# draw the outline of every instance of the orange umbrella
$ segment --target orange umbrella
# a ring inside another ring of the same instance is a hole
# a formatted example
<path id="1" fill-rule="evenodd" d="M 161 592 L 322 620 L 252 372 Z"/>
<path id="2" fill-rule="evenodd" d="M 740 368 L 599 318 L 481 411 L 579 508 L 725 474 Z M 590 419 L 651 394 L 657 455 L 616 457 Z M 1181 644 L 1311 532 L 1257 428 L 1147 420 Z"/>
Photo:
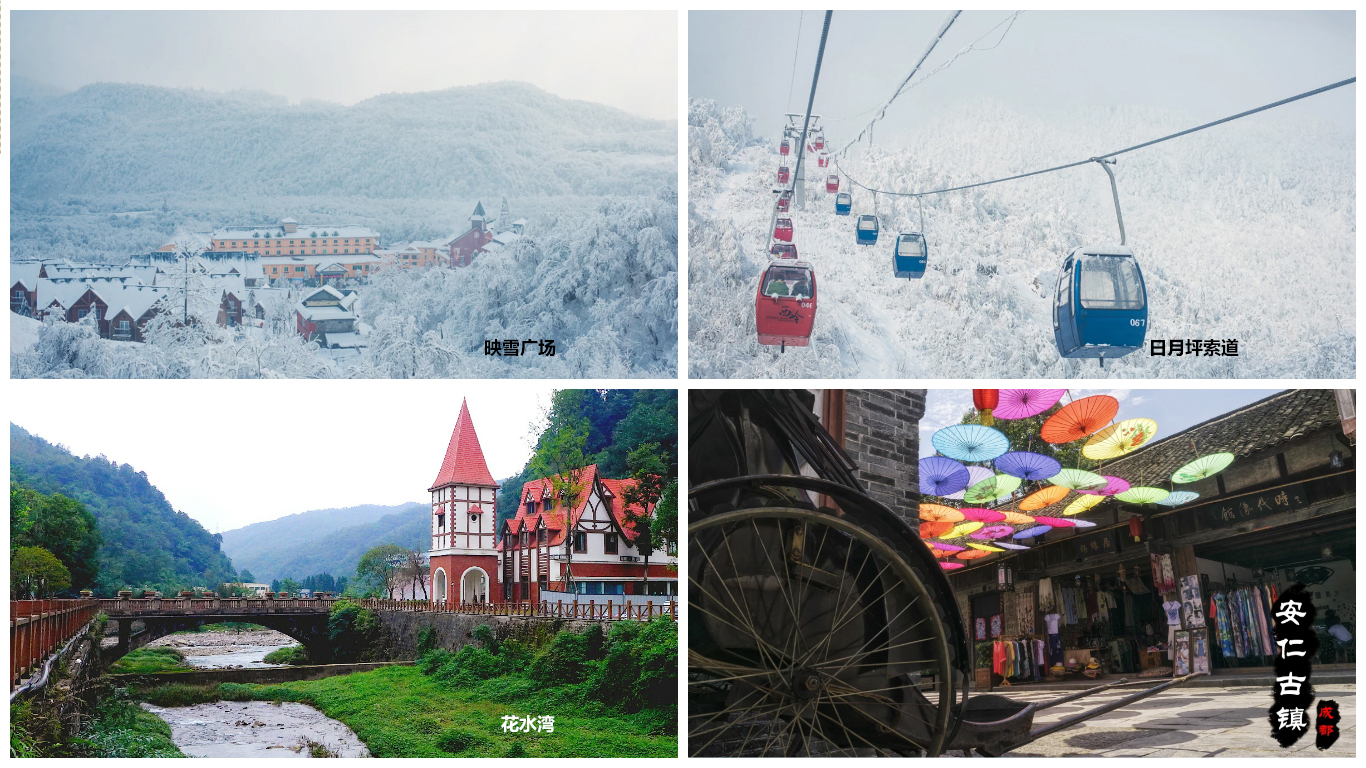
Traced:
<path id="1" fill-rule="evenodd" d="M 1017 512 L 1012 511 L 1000 510 L 1005 517 L 1002 522 L 1007 524 L 1016 525 L 1033 524 L 1034 517 Z"/>
<path id="2" fill-rule="evenodd" d="M 935 538 L 953 529 L 955 523 L 944 521 L 934 521 L 930 522 L 921 522 L 919 529 L 920 535 L 922 539 L 930 539 Z"/>
<path id="3" fill-rule="evenodd" d="M 992 553 L 974 549 L 970 549 L 959 553 L 955 556 L 959 559 L 968 560 L 991 556 Z"/>
<path id="4" fill-rule="evenodd" d="M 956 509 L 941 505 L 925 503 L 919 505 L 919 516 L 922 521 L 955 523 L 965 520 L 964 515 Z"/>
<path id="5" fill-rule="evenodd" d="M 1102 429 L 1114 418 L 1118 410 L 1118 401 L 1113 397 L 1106 395 L 1096 395 L 1074 401 L 1048 418 L 1042 426 L 1040 433 L 1041 438 L 1050 443 L 1057 444 L 1067 443 L 1085 437 Z"/>
<path id="6" fill-rule="evenodd" d="M 1062 500 L 1067 494 L 1069 489 L 1061 486 L 1049 486 L 1028 496 L 1020 502 L 1019 509 L 1026 511 L 1038 510 L 1052 505 Z"/>

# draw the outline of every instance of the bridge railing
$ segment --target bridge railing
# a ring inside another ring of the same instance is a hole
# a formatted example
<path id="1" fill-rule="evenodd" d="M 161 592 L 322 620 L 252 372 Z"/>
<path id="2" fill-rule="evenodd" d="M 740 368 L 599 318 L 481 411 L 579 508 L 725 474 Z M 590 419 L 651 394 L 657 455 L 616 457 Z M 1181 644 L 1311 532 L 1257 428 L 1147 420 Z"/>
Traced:
<path id="1" fill-rule="evenodd" d="M 381 611 L 454 613 L 499 616 L 517 616 L 596 620 L 625 620 L 648 621 L 662 616 L 677 620 L 677 602 L 672 600 L 658 603 L 648 601 L 642 604 L 623 604 L 601 603 L 591 600 L 585 602 L 493 603 L 440 603 L 422 600 L 365 599 L 360 601 L 362 607 Z"/>
<path id="2" fill-rule="evenodd" d="M 98 601 L 91 599 L 71 599 L 67 600 L 19 600 L 10 602 L 10 685 L 11 691 L 52 653 L 74 636 L 99 613 Z"/>
<path id="3" fill-rule="evenodd" d="M 287 613 L 328 613 L 337 598 L 235 598 L 203 597 L 163 597 L 159 598 L 111 598 L 98 600 L 100 609 L 110 616 L 118 617 L 144 615 L 205 615 L 224 614 L 229 615 Z"/>

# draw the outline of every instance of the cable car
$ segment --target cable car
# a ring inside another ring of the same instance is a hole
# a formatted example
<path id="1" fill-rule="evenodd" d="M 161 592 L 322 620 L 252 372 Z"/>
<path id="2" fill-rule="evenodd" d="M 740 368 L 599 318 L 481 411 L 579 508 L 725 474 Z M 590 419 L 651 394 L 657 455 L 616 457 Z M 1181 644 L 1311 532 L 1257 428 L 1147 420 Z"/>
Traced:
<path id="1" fill-rule="evenodd" d="M 813 143 L 814 149 L 817 151 L 823 150 L 825 145 L 823 135 L 817 134 L 814 138 Z"/>
<path id="2" fill-rule="evenodd" d="M 830 159 L 828 154 L 822 152 L 817 156 L 818 167 L 823 168 L 827 168 L 829 165 Z"/>
<path id="3" fill-rule="evenodd" d="M 927 263 L 927 244 L 922 233 L 913 231 L 902 233 L 898 236 L 894 249 L 894 276 L 900 278 L 923 278 Z"/>
<path id="4" fill-rule="evenodd" d="M 771 244 L 769 254 L 775 256 L 781 259 L 792 259 L 794 260 L 798 258 L 798 252 L 795 244 L 787 242 L 780 242 L 776 241 Z"/>
<path id="5" fill-rule="evenodd" d="M 776 219 L 773 235 L 773 239 L 791 243 L 793 239 L 793 226 L 791 218 L 784 217 L 780 217 Z"/>
<path id="6" fill-rule="evenodd" d="M 838 193 L 835 199 L 835 211 L 836 215 L 850 215 L 852 206 L 852 199 L 850 194 L 846 193 Z"/>
<path id="7" fill-rule="evenodd" d="M 857 243 L 861 245 L 871 245 L 876 243 L 878 236 L 879 228 L 879 224 L 876 216 L 869 214 L 864 214 L 859 217 L 856 224 Z"/>
<path id="8" fill-rule="evenodd" d="M 791 191 L 784 191 L 779 197 L 777 203 L 777 211 L 782 212 L 787 212 L 790 207 L 790 203 L 792 194 Z"/>
<path id="9" fill-rule="evenodd" d="M 786 184 L 789 180 L 789 168 L 786 166 L 780 166 L 778 170 L 777 180 L 779 184 Z"/>
<path id="10" fill-rule="evenodd" d="M 1098 358 L 1102 367 L 1104 359 L 1121 357 L 1142 348 L 1145 339 L 1147 322 L 1146 290 L 1140 268 L 1129 247 L 1121 245 L 1095 246 L 1074 249 L 1064 263 L 1057 287 L 1053 316 L 1056 343 L 1062 358 Z"/>
<path id="11" fill-rule="evenodd" d="M 790 142 L 785 138 L 781 141 L 779 151 L 780 151 L 780 155 L 785 157 L 789 155 L 790 151 Z"/>
<path id="12" fill-rule="evenodd" d="M 839 176 L 836 174 L 831 174 L 827 176 L 826 185 L 826 191 L 831 194 L 839 192 Z"/>
<path id="13" fill-rule="evenodd" d="M 758 341 L 760 345 L 780 345 L 784 352 L 786 346 L 808 346 L 817 308 L 815 273 L 812 266 L 807 262 L 782 260 L 770 263 L 761 277 L 756 298 L 755 312 Z"/>

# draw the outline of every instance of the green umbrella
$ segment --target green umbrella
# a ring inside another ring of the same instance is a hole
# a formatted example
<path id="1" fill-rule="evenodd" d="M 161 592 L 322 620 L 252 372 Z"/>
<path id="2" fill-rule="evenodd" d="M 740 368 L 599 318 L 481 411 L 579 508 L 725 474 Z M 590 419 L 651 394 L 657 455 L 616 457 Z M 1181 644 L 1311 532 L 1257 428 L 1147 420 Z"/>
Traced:
<path id="1" fill-rule="evenodd" d="M 1233 453 L 1215 453 L 1196 459 L 1177 470 L 1172 476 L 1172 481 L 1176 483 L 1190 483 L 1213 476 L 1221 471 L 1234 461 L 1235 457 Z"/>
<path id="2" fill-rule="evenodd" d="M 982 503 L 992 501 L 1008 495 L 1020 487 L 1022 479 L 1010 475 L 998 474 L 980 481 L 966 490 L 963 500 L 968 503 Z"/>
<path id="3" fill-rule="evenodd" d="M 1091 490 L 1105 488 L 1109 481 L 1104 477 L 1097 474 L 1077 469 L 1062 469 L 1059 473 L 1048 479 L 1050 484 L 1076 490 Z"/>
<path id="4" fill-rule="evenodd" d="M 1168 491 L 1158 488 L 1137 486 L 1117 495 L 1114 498 L 1125 502 L 1139 504 L 1159 503 L 1169 495 Z"/>

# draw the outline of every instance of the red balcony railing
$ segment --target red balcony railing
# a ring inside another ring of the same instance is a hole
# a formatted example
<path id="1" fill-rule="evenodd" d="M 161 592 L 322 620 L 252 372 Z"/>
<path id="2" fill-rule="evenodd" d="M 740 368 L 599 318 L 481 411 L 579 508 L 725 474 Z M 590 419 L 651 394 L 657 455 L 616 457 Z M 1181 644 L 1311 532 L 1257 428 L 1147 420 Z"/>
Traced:
<path id="1" fill-rule="evenodd" d="M 677 603 L 672 600 L 659 602 L 647 601 L 643 604 L 623 604 L 601 603 L 591 600 L 585 602 L 493 603 L 439 603 L 422 600 L 365 599 L 360 601 L 363 607 L 374 610 L 408 612 L 454 613 L 499 616 L 518 616 L 597 620 L 627 620 L 646 621 L 665 616 L 677 621 Z"/>

